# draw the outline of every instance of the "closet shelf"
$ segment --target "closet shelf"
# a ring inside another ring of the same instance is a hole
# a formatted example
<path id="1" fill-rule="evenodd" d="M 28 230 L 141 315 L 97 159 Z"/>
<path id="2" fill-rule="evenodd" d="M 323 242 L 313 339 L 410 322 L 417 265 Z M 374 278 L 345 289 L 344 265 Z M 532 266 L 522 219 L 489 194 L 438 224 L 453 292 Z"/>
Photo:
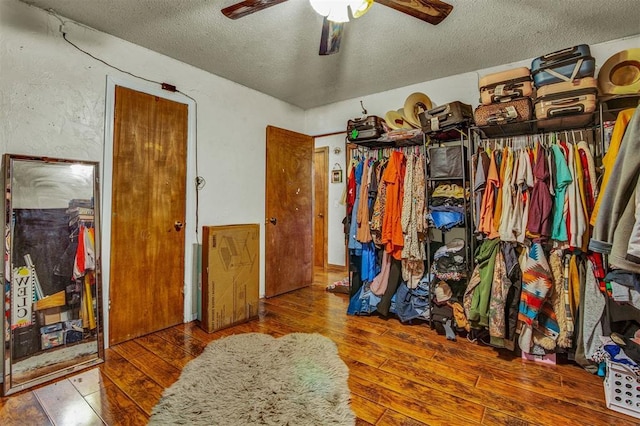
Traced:
<path id="1" fill-rule="evenodd" d="M 617 114 L 623 110 L 640 106 L 640 92 L 639 94 L 623 95 L 601 99 L 600 103 L 601 105 L 601 121 L 615 121 Z"/>
<path id="2" fill-rule="evenodd" d="M 404 130 L 398 131 L 393 131 L 383 134 L 382 137 L 375 139 L 362 140 L 356 141 L 348 141 L 350 143 L 367 148 L 394 148 L 416 146 L 424 145 L 424 135 L 421 130 L 416 129 L 413 131 L 408 131 Z"/>
<path id="3" fill-rule="evenodd" d="M 450 142 L 459 141 L 462 136 L 468 136 L 465 132 L 469 127 L 469 123 L 459 123 L 453 126 L 439 130 L 440 131 L 426 133 L 426 136 L 430 139 L 440 143 L 445 142 Z"/>
<path id="4" fill-rule="evenodd" d="M 595 125 L 596 113 L 591 113 L 564 116 L 541 120 L 531 120 L 499 125 L 479 126 L 473 127 L 481 134 L 483 139 L 516 136 L 521 136 L 532 135 L 538 133 L 545 133 L 580 128 L 591 128 Z"/>
<path id="5" fill-rule="evenodd" d="M 427 177 L 426 180 L 429 181 L 438 181 L 457 180 L 463 180 L 466 178 L 462 176 L 446 176 L 444 177 Z"/>

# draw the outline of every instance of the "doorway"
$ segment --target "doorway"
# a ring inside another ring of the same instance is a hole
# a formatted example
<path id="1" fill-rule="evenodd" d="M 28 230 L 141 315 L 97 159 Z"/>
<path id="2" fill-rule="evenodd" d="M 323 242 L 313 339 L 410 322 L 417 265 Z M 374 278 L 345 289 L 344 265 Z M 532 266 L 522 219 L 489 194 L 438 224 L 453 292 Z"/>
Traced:
<path id="1" fill-rule="evenodd" d="M 327 265 L 328 250 L 327 231 L 327 217 L 328 183 L 327 185 L 329 149 L 327 146 L 320 148 L 316 148 L 314 152 L 313 170 L 314 192 L 313 204 L 314 238 L 313 242 L 314 246 L 314 268 L 319 268 L 326 271 Z"/>
<path id="2" fill-rule="evenodd" d="M 266 139 L 266 151 L 265 262 L 265 296 L 270 297 L 311 285 L 313 278 L 313 171 L 314 137 L 268 125 Z"/>

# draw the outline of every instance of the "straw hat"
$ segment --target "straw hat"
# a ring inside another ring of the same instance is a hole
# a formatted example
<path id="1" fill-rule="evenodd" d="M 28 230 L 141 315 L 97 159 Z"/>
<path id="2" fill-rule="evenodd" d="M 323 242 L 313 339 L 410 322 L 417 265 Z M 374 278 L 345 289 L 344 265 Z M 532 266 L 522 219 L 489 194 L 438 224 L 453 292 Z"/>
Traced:
<path id="1" fill-rule="evenodd" d="M 418 115 L 421 112 L 429 110 L 433 107 L 432 103 L 429 97 L 423 93 L 417 92 L 408 96 L 405 101 L 404 108 L 404 116 L 405 120 L 409 122 L 413 126 L 417 128 L 421 127 L 420 121 Z"/>
<path id="2" fill-rule="evenodd" d="M 385 113 L 385 120 L 389 128 L 393 130 L 404 129 L 408 129 L 412 127 L 405 120 L 401 113 L 397 111 L 392 110 Z"/>
<path id="3" fill-rule="evenodd" d="M 598 76 L 598 85 L 601 95 L 611 95 L 640 94 L 640 48 L 632 48 L 616 53 L 609 58 L 600 69 Z"/>

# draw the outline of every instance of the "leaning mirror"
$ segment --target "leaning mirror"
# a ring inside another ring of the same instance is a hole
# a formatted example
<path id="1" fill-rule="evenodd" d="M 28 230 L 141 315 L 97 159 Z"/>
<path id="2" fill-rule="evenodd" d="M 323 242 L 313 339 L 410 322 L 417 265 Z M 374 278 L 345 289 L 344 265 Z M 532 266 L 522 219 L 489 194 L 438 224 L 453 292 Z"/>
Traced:
<path id="1" fill-rule="evenodd" d="M 3 389 L 5 395 L 48 381 L 101 362 L 103 358 L 99 252 L 98 163 L 92 162 L 5 154 L 3 160 L 5 199 L 5 235 L 4 280 L 5 284 Z"/>

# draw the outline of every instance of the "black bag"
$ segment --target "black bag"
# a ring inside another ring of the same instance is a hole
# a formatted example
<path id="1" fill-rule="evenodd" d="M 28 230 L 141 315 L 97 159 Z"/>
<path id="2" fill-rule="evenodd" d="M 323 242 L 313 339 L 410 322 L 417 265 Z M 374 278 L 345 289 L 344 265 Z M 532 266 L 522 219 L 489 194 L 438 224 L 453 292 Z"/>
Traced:
<path id="1" fill-rule="evenodd" d="M 463 158 L 463 147 L 457 144 L 455 145 L 433 146 L 428 147 L 429 169 L 429 178 L 462 178 L 463 174 L 463 168 L 466 163 Z"/>
<path id="2" fill-rule="evenodd" d="M 347 125 L 347 137 L 349 141 L 357 141 L 375 139 L 380 138 L 385 131 L 383 125 L 384 120 L 377 116 L 369 116 L 362 118 L 357 118 L 352 120 L 348 120 Z"/>

